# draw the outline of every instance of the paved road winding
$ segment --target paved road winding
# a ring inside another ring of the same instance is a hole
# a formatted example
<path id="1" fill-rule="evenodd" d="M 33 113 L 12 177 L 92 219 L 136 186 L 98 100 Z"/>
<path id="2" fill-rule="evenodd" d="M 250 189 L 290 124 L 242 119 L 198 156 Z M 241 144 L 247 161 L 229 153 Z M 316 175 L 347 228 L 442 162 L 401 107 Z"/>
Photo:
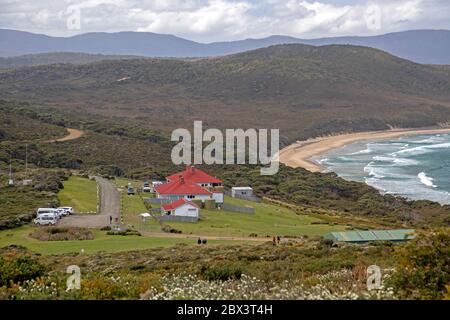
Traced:
<path id="1" fill-rule="evenodd" d="M 115 184 L 108 180 L 100 177 L 95 177 L 100 189 L 100 213 L 93 215 L 82 214 L 69 216 L 62 219 L 58 224 L 60 226 L 81 227 L 86 228 L 100 228 L 110 224 L 110 217 L 113 217 L 113 222 L 120 221 L 120 194 Z"/>

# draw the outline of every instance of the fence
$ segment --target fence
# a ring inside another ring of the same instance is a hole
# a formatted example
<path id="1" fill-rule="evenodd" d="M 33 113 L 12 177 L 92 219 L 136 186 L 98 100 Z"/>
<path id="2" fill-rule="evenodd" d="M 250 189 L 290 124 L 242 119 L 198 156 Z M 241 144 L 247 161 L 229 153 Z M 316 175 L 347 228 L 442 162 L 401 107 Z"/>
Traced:
<path id="1" fill-rule="evenodd" d="M 221 205 L 221 209 L 227 211 L 241 213 L 249 214 L 253 214 L 255 213 L 255 209 L 252 207 L 247 207 L 239 206 L 225 203 Z"/>
<path id="2" fill-rule="evenodd" d="M 144 198 L 144 202 L 152 204 L 167 204 L 173 202 L 174 200 L 158 198 Z"/>
<path id="3" fill-rule="evenodd" d="M 164 215 L 160 216 L 156 216 L 156 219 L 161 221 L 168 222 L 196 222 L 198 221 L 198 217 L 181 216 L 169 215 Z"/>
<path id="4" fill-rule="evenodd" d="M 153 214 L 161 214 L 161 208 L 150 208 L 150 213 Z"/>

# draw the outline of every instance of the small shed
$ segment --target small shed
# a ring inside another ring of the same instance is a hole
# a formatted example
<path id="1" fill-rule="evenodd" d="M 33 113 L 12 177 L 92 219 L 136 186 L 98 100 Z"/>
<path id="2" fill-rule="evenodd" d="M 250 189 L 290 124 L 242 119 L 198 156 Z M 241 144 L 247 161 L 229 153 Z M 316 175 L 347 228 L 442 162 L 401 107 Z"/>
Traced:
<path id="1" fill-rule="evenodd" d="M 231 194 L 233 198 L 240 197 L 251 197 L 253 194 L 253 190 L 252 188 L 247 186 L 248 187 L 232 187 L 231 192 Z"/>
<path id="2" fill-rule="evenodd" d="M 146 222 L 147 219 L 151 217 L 152 216 L 148 213 L 142 213 L 138 216 L 140 216 L 143 222 Z"/>
<path id="3" fill-rule="evenodd" d="M 22 181 L 22 185 L 25 186 L 31 185 L 33 181 L 30 179 L 25 179 Z"/>
<path id="4" fill-rule="evenodd" d="M 176 201 L 169 204 L 163 204 L 162 207 L 163 215 L 181 216 L 198 218 L 199 216 L 199 208 L 196 204 L 191 201 L 189 201 L 184 199 L 180 199 Z"/>
<path id="5" fill-rule="evenodd" d="M 358 243 L 366 243 L 372 241 L 381 241 L 404 242 L 415 238 L 414 234 L 415 230 L 413 229 L 396 229 L 394 230 L 370 230 L 364 231 L 360 230 L 356 231 L 338 232 L 332 232 L 325 235 L 324 238 L 330 240 L 337 242 Z"/>

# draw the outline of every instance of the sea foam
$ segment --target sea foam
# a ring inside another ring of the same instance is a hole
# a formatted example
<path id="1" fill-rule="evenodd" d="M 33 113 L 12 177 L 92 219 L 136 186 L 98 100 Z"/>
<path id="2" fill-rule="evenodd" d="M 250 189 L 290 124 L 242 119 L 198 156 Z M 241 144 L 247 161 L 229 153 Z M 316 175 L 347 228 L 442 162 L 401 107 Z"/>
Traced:
<path id="1" fill-rule="evenodd" d="M 433 183 L 434 179 L 430 177 L 429 177 L 424 173 L 426 172 L 421 172 L 417 175 L 421 182 L 423 184 L 429 187 L 436 188 L 437 186 Z"/>

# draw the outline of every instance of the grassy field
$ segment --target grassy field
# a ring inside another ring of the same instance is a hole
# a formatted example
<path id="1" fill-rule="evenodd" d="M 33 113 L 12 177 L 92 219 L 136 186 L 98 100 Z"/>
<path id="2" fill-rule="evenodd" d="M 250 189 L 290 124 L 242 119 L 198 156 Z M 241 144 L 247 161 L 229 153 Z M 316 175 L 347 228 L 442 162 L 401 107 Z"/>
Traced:
<path id="1" fill-rule="evenodd" d="M 165 222 L 165 224 L 183 232 L 185 234 L 191 234 L 217 236 L 224 236 L 247 237 L 251 234 L 255 234 L 259 237 L 276 236 L 274 235 L 287 236 L 298 236 L 305 235 L 309 236 L 320 235 L 333 231 L 338 231 L 345 230 L 345 226 L 339 225 L 329 225 L 319 219 L 305 215 L 299 215 L 289 209 L 274 205 L 263 203 L 257 203 L 244 200 L 236 199 L 229 197 L 225 197 L 225 202 L 230 204 L 242 206 L 250 206 L 255 208 L 255 214 L 247 214 L 216 210 L 209 210 L 201 209 L 199 222 L 195 223 L 177 222 Z M 135 221 L 140 229 L 151 231 L 156 231 L 160 227 L 152 220 L 144 224 L 137 219 L 133 215 L 129 214 L 125 216 L 126 221 Z M 134 200 L 127 200 L 127 202 L 133 201 L 137 202 L 141 200 L 138 198 Z"/>
<path id="2" fill-rule="evenodd" d="M 136 236 L 112 236 L 108 235 L 103 231 L 93 230 L 94 236 L 94 240 L 56 241 L 40 241 L 28 236 L 36 228 L 28 225 L 15 229 L 0 231 L 0 247 L 12 245 L 21 245 L 33 251 L 44 255 L 68 253 L 79 253 L 83 249 L 85 253 L 91 253 L 103 251 L 106 252 L 117 252 L 146 249 L 158 247 L 168 247 L 179 244 L 197 245 L 197 239 L 171 238 Z M 242 241 L 214 240 L 210 240 L 207 245 L 228 244 L 242 244 Z"/>
<path id="3" fill-rule="evenodd" d="M 231 204 L 242 206 L 251 206 L 255 208 L 255 214 L 246 214 L 222 211 L 217 210 L 211 211 L 202 209 L 200 213 L 201 219 L 198 223 L 169 223 L 173 228 L 184 231 L 183 233 L 194 233 L 209 235 L 219 235 L 242 236 L 247 237 L 251 234 L 256 234 L 260 237 L 279 235 L 281 236 L 320 235 L 333 231 L 344 230 L 345 226 L 331 226 L 327 224 L 320 224 L 321 220 L 304 215 L 298 215 L 290 209 L 263 203 L 256 203 L 243 200 L 225 197 L 225 202 Z"/>
<path id="4" fill-rule="evenodd" d="M 148 212 L 148 211 L 139 195 L 127 195 L 125 190 L 121 195 L 122 210 L 122 214 L 124 218 L 124 222 L 127 224 L 130 224 L 136 227 L 141 231 L 154 232 L 162 232 L 161 227 L 154 219 L 150 219 L 144 224 L 141 219 L 139 215 L 141 213 Z"/>
<path id="5" fill-rule="evenodd" d="M 120 213 L 124 216 L 124 221 L 126 224 L 130 224 L 138 228 L 139 230 L 149 232 L 161 232 L 161 226 L 157 222 L 150 218 L 144 225 L 139 214 L 141 213 L 148 212 L 141 198 L 138 194 L 134 195 L 127 195 L 126 190 L 126 186 L 130 183 L 136 190 L 142 187 L 143 182 L 139 181 L 123 179 L 116 178 L 115 183 L 122 189 L 121 196 L 122 212 Z M 148 193 L 142 195 L 143 199 L 152 195 Z"/>
<path id="6" fill-rule="evenodd" d="M 64 184 L 64 189 L 59 192 L 58 197 L 62 206 L 72 206 L 77 213 L 97 212 L 97 183 L 93 180 L 91 180 L 77 176 L 71 176 Z"/>
<path id="7" fill-rule="evenodd" d="M 319 219 L 305 215 L 299 215 L 289 209 L 274 205 L 263 203 L 258 203 L 237 199 L 225 196 L 225 202 L 231 204 L 241 206 L 250 206 L 256 208 L 256 213 L 251 215 L 217 210 L 208 210 L 202 209 L 200 213 L 201 220 L 197 223 L 175 222 L 165 222 L 164 225 L 169 225 L 185 234 L 216 236 L 248 237 L 253 234 L 263 237 L 278 235 L 283 236 L 294 236 L 307 235 L 309 236 L 320 235 L 333 231 L 340 231 L 345 229 L 345 226 L 339 225 L 329 225 Z M 159 224 L 152 219 L 150 219 L 144 224 L 138 214 L 148 212 L 139 195 L 127 196 L 125 188 L 123 188 L 122 195 L 122 210 L 124 217 L 124 222 L 134 226 L 141 231 L 152 232 L 161 232 L 161 228 Z M 129 183 L 136 188 L 142 186 L 142 182 L 123 179 L 114 180 L 119 187 L 126 187 Z M 149 193 L 142 196 L 148 197 Z M 152 204 L 153 208 L 158 205 Z"/>

